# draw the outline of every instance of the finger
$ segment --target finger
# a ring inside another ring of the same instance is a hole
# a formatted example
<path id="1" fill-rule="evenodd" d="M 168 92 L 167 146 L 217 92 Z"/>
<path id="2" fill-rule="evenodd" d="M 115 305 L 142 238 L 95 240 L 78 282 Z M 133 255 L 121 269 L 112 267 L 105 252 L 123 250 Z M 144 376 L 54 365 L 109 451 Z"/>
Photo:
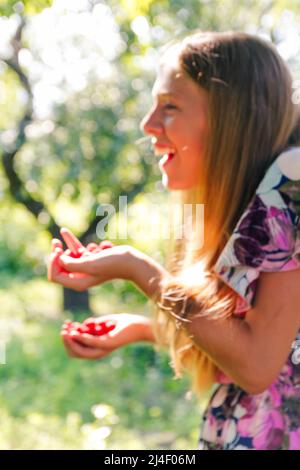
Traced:
<path id="1" fill-rule="evenodd" d="M 68 272 L 64 267 L 60 260 L 60 256 L 65 253 L 64 252 L 62 248 L 56 247 L 53 253 L 54 256 L 50 262 L 49 267 L 50 271 L 52 271 L 52 281 L 56 282 L 55 279 L 59 274 L 66 273 L 68 274 Z"/>
<path id="2" fill-rule="evenodd" d="M 90 322 L 94 322 L 96 321 L 96 317 L 90 317 L 86 318 L 83 322 L 83 324 L 86 324 Z"/>
<path id="3" fill-rule="evenodd" d="M 61 337 L 62 335 L 63 342 L 68 354 L 70 357 L 79 358 L 85 358 L 85 350 L 88 349 L 84 346 L 80 346 L 76 341 L 72 340 L 68 334 L 62 334 Z"/>
<path id="4" fill-rule="evenodd" d="M 96 337 L 87 333 L 83 333 L 71 332 L 69 337 L 77 341 L 81 344 L 91 348 L 99 348 L 99 345 L 102 349 L 103 345 L 100 343 L 105 341 L 104 339 L 104 335 L 101 337 Z"/>
<path id="5" fill-rule="evenodd" d="M 59 260 L 60 255 L 63 251 L 59 248 L 55 248 L 54 252 L 51 253 L 50 258 L 48 263 L 47 272 L 48 280 L 56 283 L 55 279 L 60 271 L 61 270 Z"/>
<path id="6" fill-rule="evenodd" d="M 72 349 L 72 343 L 74 343 L 69 338 L 69 334 L 65 332 L 61 332 L 61 336 L 63 343 L 68 355 L 71 357 L 76 357 L 75 354 Z"/>
<path id="7" fill-rule="evenodd" d="M 60 231 L 60 232 L 66 244 L 73 254 L 77 255 L 80 254 L 79 249 L 84 248 L 82 244 L 78 238 L 68 229 L 63 227 Z"/>
<path id="8" fill-rule="evenodd" d="M 99 249 L 99 247 L 96 243 L 92 242 L 93 243 L 89 243 L 86 248 L 90 251 L 92 251 L 92 252 Z"/>
<path id="9" fill-rule="evenodd" d="M 82 273 L 71 273 L 66 269 L 61 261 L 61 257 L 64 253 L 61 248 L 55 248 L 55 251 L 51 253 L 48 264 L 48 268 L 47 272 L 49 281 L 57 283 L 74 290 L 78 291 L 82 291 L 88 289 L 88 288 L 98 284 L 98 280 L 96 277 Z"/>
<path id="10" fill-rule="evenodd" d="M 99 348 L 88 347 L 81 344 L 76 340 L 69 337 L 63 335 L 63 339 L 65 343 L 69 353 L 74 357 L 85 359 L 96 359 L 101 358 L 108 354 L 108 352 L 104 351 Z"/>
<path id="11" fill-rule="evenodd" d="M 93 255 L 91 254 L 89 258 L 88 256 L 79 258 L 74 258 L 70 256 L 66 256 L 64 253 L 60 258 L 61 265 L 68 271 L 71 272 L 81 273 L 88 274 L 97 274 L 93 271 L 95 271 L 95 263 L 98 260 L 93 257 L 99 255 Z"/>
<path id="12" fill-rule="evenodd" d="M 115 325 L 120 320 L 118 317 L 119 314 L 102 314 L 101 316 L 95 317 L 91 317 L 87 319 L 82 323 L 84 323 L 87 321 L 94 321 L 96 324 L 104 322 L 108 325 L 109 324 L 113 324 Z"/>
<path id="13" fill-rule="evenodd" d="M 52 241 L 52 251 L 54 251 L 56 247 L 57 248 L 61 248 L 61 249 L 63 248 L 63 244 L 62 244 L 61 240 L 54 238 Z"/>
<path id="14" fill-rule="evenodd" d="M 114 246 L 109 240 L 103 240 L 99 245 L 100 249 L 102 250 L 106 249 L 111 248 Z"/>
<path id="15" fill-rule="evenodd" d="M 76 276 L 72 275 L 69 273 L 58 273 L 52 280 L 52 282 L 54 282 L 76 291 L 83 291 L 97 284 L 97 280 L 96 278 L 92 280 L 92 277 L 77 278 Z"/>
<path id="16" fill-rule="evenodd" d="M 88 289 L 88 288 L 98 284 L 98 280 L 96 277 L 82 273 L 71 273 L 65 269 L 64 265 L 61 261 L 61 257 L 62 249 L 61 251 L 57 248 L 55 252 L 50 255 L 50 261 L 48 265 L 48 280 L 64 286 L 77 291 L 82 291 Z"/>
<path id="17" fill-rule="evenodd" d="M 67 344 L 68 348 L 73 348 L 74 343 L 75 341 L 77 345 L 79 342 L 77 343 L 77 340 L 73 337 L 72 332 L 73 331 L 61 330 L 60 334 L 65 343 Z M 84 347 L 83 343 L 82 346 Z"/>
<path id="18" fill-rule="evenodd" d="M 71 330 L 72 326 L 68 325 L 64 325 L 62 326 L 60 331 L 63 332 L 69 332 Z"/>
<path id="19" fill-rule="evenodd" d="M 72 252 L 70 249 L 66 249 L 64 253 L 66 256 L 70 256 L 74 258 L 78 258 L 79 257 L 87 251 L 84 247 L 78 249 L 77 253 Z"/>

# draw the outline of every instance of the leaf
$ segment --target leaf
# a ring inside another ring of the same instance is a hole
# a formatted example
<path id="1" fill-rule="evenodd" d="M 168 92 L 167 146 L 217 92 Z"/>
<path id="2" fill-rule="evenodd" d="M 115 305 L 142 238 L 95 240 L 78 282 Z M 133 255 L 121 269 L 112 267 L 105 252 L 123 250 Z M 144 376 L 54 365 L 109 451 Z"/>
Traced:
<path id="1" fill-rule="evenodd" d="M 154 3 L 153 0 L 121 0 L 121 4 L 124 9 L 127 13 L 130 19 L 133 19 L 138 16 L 147 14 L 152 4 Z"/>
<path id="2" fill-rule="evenodd" d="M 23 6 L 23 11 L 30 15 L 36 14 L 42 11 L 43 9 L 52 5 L 52 0 L 24 0 L 21 2 L 18 0 L 0 0 L 0 15 L 5 16 L 9 16 L 16 13 L 16 12 L 20 12 L 20 5 L 22 10 L 22 4 Z"/>

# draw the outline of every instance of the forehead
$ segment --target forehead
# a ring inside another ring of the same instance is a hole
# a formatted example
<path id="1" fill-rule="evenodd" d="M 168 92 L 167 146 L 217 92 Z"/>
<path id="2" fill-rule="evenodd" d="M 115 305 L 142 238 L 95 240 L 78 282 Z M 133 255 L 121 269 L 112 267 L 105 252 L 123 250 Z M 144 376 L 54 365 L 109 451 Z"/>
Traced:
<path id="1" fill-rule="evenodd" d="M 153 86 L 152 93 L 153 96 L 167 93 L 174 94 L 178 94 L 182 93 L 184 85 L 183 77 L 183 73 L 179 67 L 178 55 L 175 50 L 171 50 L 164 53 L 164 54 L 160 59 L 159 64 L 157 70 L 157 76 Z"/>
<path id="2" fill-rule="evenodd" d="M 178 51 L 175 47 L 170 50 L 166 52 L 161 58 L 157 70 L 157 77 L 154 83 L 152 91 L 152 96 L 169 95 L 180 99 L 187 99 L 195 96 L 201 94 L 201 88 L 180 68 L 178 56 Z"/>

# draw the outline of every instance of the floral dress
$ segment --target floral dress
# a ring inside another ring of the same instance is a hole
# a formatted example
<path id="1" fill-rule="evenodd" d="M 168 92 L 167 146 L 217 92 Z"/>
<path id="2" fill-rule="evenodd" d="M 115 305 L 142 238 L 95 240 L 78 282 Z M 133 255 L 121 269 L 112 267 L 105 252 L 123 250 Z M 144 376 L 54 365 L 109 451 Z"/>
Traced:
<path id="1" fill-rule="evenodd" d="M 253 304 L 260 272 L 285 271 L 300 268 L 300 147 L 290 147 L 278 156 L 267 171 L 216 263 L 214 270 L 227 284 L 239 294 L 234 315 L 244 318 Z M 216 449 L 289 450 L 300 450 L 300 330 L 292 343 L 290 353 L 275 382 L 264 392 L 254 395 L 249 394 L 232 382 L 221 370 L 217 378 L 218 383 L 204 412 L 198 446 L 199 450 Z M 299 306 L 299 323 L 300 321 L 300 304 Z"/>

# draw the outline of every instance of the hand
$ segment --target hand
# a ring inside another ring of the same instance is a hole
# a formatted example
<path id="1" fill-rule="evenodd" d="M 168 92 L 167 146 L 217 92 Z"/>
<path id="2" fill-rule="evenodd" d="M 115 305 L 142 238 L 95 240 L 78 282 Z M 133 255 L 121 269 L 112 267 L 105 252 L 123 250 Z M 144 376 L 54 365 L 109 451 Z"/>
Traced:
<path id="1" fill-rule="evenodd" d="M 76 245 L 76 256 L 68 250 L 64 252 L 56 244 L 53 258 L 50 263 L 49 275 L 49 279 L 54 282 L 58 282 L 69 287 L 71 278 L 74 285 L 77 290 L 83 290 L 92 285 L 100 284 L 115 279 L 123 279 L 130 280 L 132 271 L 132 262 L 134 256 L 135 249 L 126 245 L 112 246 L 108 249 L 101 248 L 101 243 L 98 248 L 85 249 L 72 233 L 68 231 L 68 238 L 62 234 L 69 247 L 74 244 L 74 239 L 77 240 Z M 57 264 L 54 263 L 57 259 Z M 75 277 L 75 284 L 73 282 Z"/>
<path id="2" fill-rule="evenodd" d="M 156 301 L 160 298 L 161 288 L 161 284 L 165 278 L 172 276 L 158 263 L 138 250 L 130 246 L 126 245 L 113 246 L 108 249 L 101 248 L 101 243 L 97 249 L 93 244 L 90 249 L 84 247 L 81 243 L 71 232 L 66 229 L 62 229 L 62 235 L 70 249 L 63 253 L 61 242 L 55 239 L 53 242 L 54 250 L 49 261 L 48 276 L 49 280 L 58 283 L 75 290 L 82 291 L 87 289 L 92 286 L 116 279 L 128 280 L 134 283 L 148 297 Z"/>
<path id="3" fill-rule="evenodd" d="M 48 265 L 48 278 L 50 281 L 58 283 L 73 290 L 82 291 L 99 283 L 98 279 L 94 276 L 89 275 L 82 273 L 71 273 L 64 268 L 61 263 L 60 260 L 61 255 L 63 254 L 72 258 L 79 258 L 84 255 L 86 256 L 90 253 L 96 253 L 113 246 L 111 242 L 103 241 L 98 245 L 95 243 L 91 243 L 84 247 L 78 239 L 66 228 L 61 228 L 61 234 L 68 248 L 65 252 L 63 249 L 62 242 L 57 239 L 52 239 L 52 251 Z"/>
<path id="4" fill-rule="evenodd" d="M 151 332 L 151 323 L 149 319 L 140 315 L 123 313 L 119 314 L 104 315 L 98 318 L 87 318 L 84 323 L 92 320 L 95 322 L 106 322 L 108 326 L 113 323 L 116 327 L 103 336 L 95 336 L 85 333 L 80 333 L 73 331 L 70 332 L 70 321 L 64 322 L 61 333 L 65 348 L 70 357 L 86 359 L 99 359 L 105 357 L 114 350 L 127 344 L 139 341 L 152 341 Z"/>

